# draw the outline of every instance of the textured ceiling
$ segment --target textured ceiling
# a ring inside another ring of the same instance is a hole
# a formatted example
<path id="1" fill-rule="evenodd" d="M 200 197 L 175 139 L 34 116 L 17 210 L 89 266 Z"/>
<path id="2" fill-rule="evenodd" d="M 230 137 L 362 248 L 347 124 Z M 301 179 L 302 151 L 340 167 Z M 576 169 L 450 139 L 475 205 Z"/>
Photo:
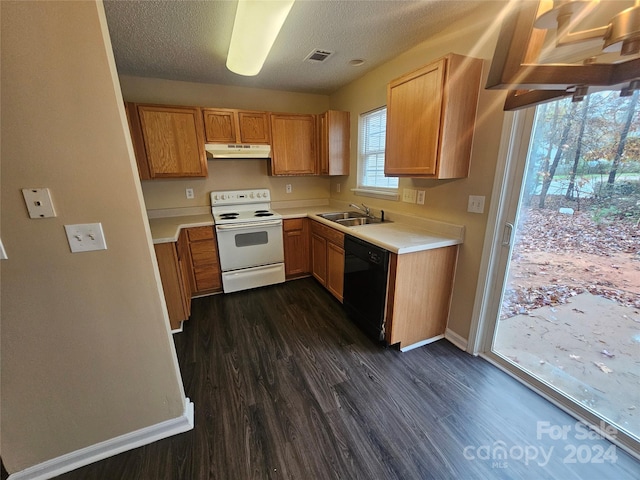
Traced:
<path id="1" fill-rule="evenodd" d="M 420 1 L 398 0 L 297 0 L 260 73 L 254 77 L 244 77 L 226 70 L 225 63 L 237 1 L 200 1 L 188 0 L 154 1 L 105 0 L 104 4 L 117 67 L 119 74 L 187 81 L 252 87 L 312 93 L 329 94 L 448 26 L 451 22 L 480 8 L 488 0 L 426 0 Z M 314 48 L 336 52 L 323 63 L 312 63 L 303 61 Z M 347 63 L 353 59 L 364 59 L 365 63 L 357 68 Z"/>

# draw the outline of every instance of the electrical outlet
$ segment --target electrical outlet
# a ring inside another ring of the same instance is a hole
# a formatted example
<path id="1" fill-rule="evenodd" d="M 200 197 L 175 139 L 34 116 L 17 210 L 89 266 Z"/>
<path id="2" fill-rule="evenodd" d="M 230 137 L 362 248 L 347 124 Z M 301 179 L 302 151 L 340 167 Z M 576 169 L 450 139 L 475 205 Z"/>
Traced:
<path id="1" fill-rule="evenodd" d="M 425 201 L 425 191 L 423 190 L 419 190 L 417 193 L 417 204 L 424 205 Z"/>
<path id="2" fill-rule="evenodd" d="M 403 189 L 402 201 L 408 203 L 416 203 L 416 199 L 417 191 L 413 189 Z"/>
<path id="3" fill-rule="evenodd" d="M 186 191 L 186 198 L 189 199 L 194 199 L 194 192 L 192 188 L 187 188 Z"/>
<path id="4" fill-rule="evenodd" d="M 70 248 L 72 253 L 83 252 L 97 250 L 106 250 L 107 248 L 101 223 L 95 223 L 91 224 L 86 224 L 64 225 Z"/>
<path id="5" fill-rule="evenodd" d="M 342 184 L 338 183 L 336 185 L 336 192 L 339 193 L 341 192 L 341 185 Z"/>
<path id="6" fill-rule="evenodd" d="M 288 194 L 292 193 L 292 185 L 290 184 L 286 184 L 286 193 Z"/>
<path id="7" fill-rule="evenodd" d="M 473 213 L 477 213 L 481 214 L 484 212 L 485 196 L 478 196 L 470 195 L 468 201 L 468 207 L 467 211 Z"/>

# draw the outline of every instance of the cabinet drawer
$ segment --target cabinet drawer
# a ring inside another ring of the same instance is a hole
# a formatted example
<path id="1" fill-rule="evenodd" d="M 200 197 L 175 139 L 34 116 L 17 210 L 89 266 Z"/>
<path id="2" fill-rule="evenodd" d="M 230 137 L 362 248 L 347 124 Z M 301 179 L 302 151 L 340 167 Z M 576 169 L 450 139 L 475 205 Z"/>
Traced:
<path id="1" fill-rule="evenodd" d="M 190 241 L 196 241 L 200 240 L 213 239 L 214 237 L 213 227 L 209 226 L 205 226 L 203 227 L 195 227 L 187 229 L 188 236 Z"/>
<path id="2" fill-rule="evenodd" d="M 304 218 L 298 218 L 294 219 L 287 219 L 283 221 L 283 227 L 284 231 L 291 231 L 302 230 L 303 228 L 303 224 Z"/>
<path id="3" fill-rule="evenodd" d="M 312 232 L 327 239 L 329 241 L 343 248 L 344 246 L 344 233 L 315 221 L 312 224 Z"/>
<path id="4" fill-rule="evenodd" d="M 192 261 L 194 266 L 206 264 L 218 263 L 217 259 L 215 243 L 213 240 L 206 240 L 192 243 L 190 245 Z"/>
<path id="5" fill-rule="evenodd" d="M 207 265 L 207 266 L 194 267 L 194 273 L 197 289 L 199 291 L 211 290 L 220 288 L 221 284 L 219 270 L 216 265 Z"/>

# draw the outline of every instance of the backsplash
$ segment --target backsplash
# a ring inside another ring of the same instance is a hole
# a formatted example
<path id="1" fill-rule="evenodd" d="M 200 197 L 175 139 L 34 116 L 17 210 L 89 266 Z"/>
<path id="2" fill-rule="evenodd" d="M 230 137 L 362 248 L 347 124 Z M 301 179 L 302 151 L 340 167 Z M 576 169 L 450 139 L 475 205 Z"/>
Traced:
<path id="1" fill-rule="evenodd" d="M 326 198 L 330 196 L 330 184 L 329 177 L 313 176 L 303 176 L 277 177 L 269 176 L 267 170 L 268 160 L 262 159 L 244 160 L 208 160 L 208 167 L 208 178 L 179 179 L 142 181 L 142 188 L 147 210 L 210 206 L 209 193 L 214 190 L 228 190 L 252 188 L 270 188 L 272 202 Z M 194 189 L 194 199 L 186 199 L 186 188 Z M 287 184 L 291 185 L 291 193 L 286 193 Z"/>

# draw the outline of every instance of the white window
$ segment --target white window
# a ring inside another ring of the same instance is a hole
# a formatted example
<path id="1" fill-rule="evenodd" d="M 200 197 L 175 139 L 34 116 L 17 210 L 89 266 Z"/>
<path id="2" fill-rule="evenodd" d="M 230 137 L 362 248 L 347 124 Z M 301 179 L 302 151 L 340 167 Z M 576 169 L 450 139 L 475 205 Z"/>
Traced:
<path id="1" fill-rule="evenodd" d="M 385 150 L 386 121 L 387 113 L 386 107 L 383 107 L 360 115 L 359 128 L 359 147 L 358 170 L 358 189 L 369 190 L 397 190 L 398 186 L 398 177 L 385 177 L 384 172 Z"/>

